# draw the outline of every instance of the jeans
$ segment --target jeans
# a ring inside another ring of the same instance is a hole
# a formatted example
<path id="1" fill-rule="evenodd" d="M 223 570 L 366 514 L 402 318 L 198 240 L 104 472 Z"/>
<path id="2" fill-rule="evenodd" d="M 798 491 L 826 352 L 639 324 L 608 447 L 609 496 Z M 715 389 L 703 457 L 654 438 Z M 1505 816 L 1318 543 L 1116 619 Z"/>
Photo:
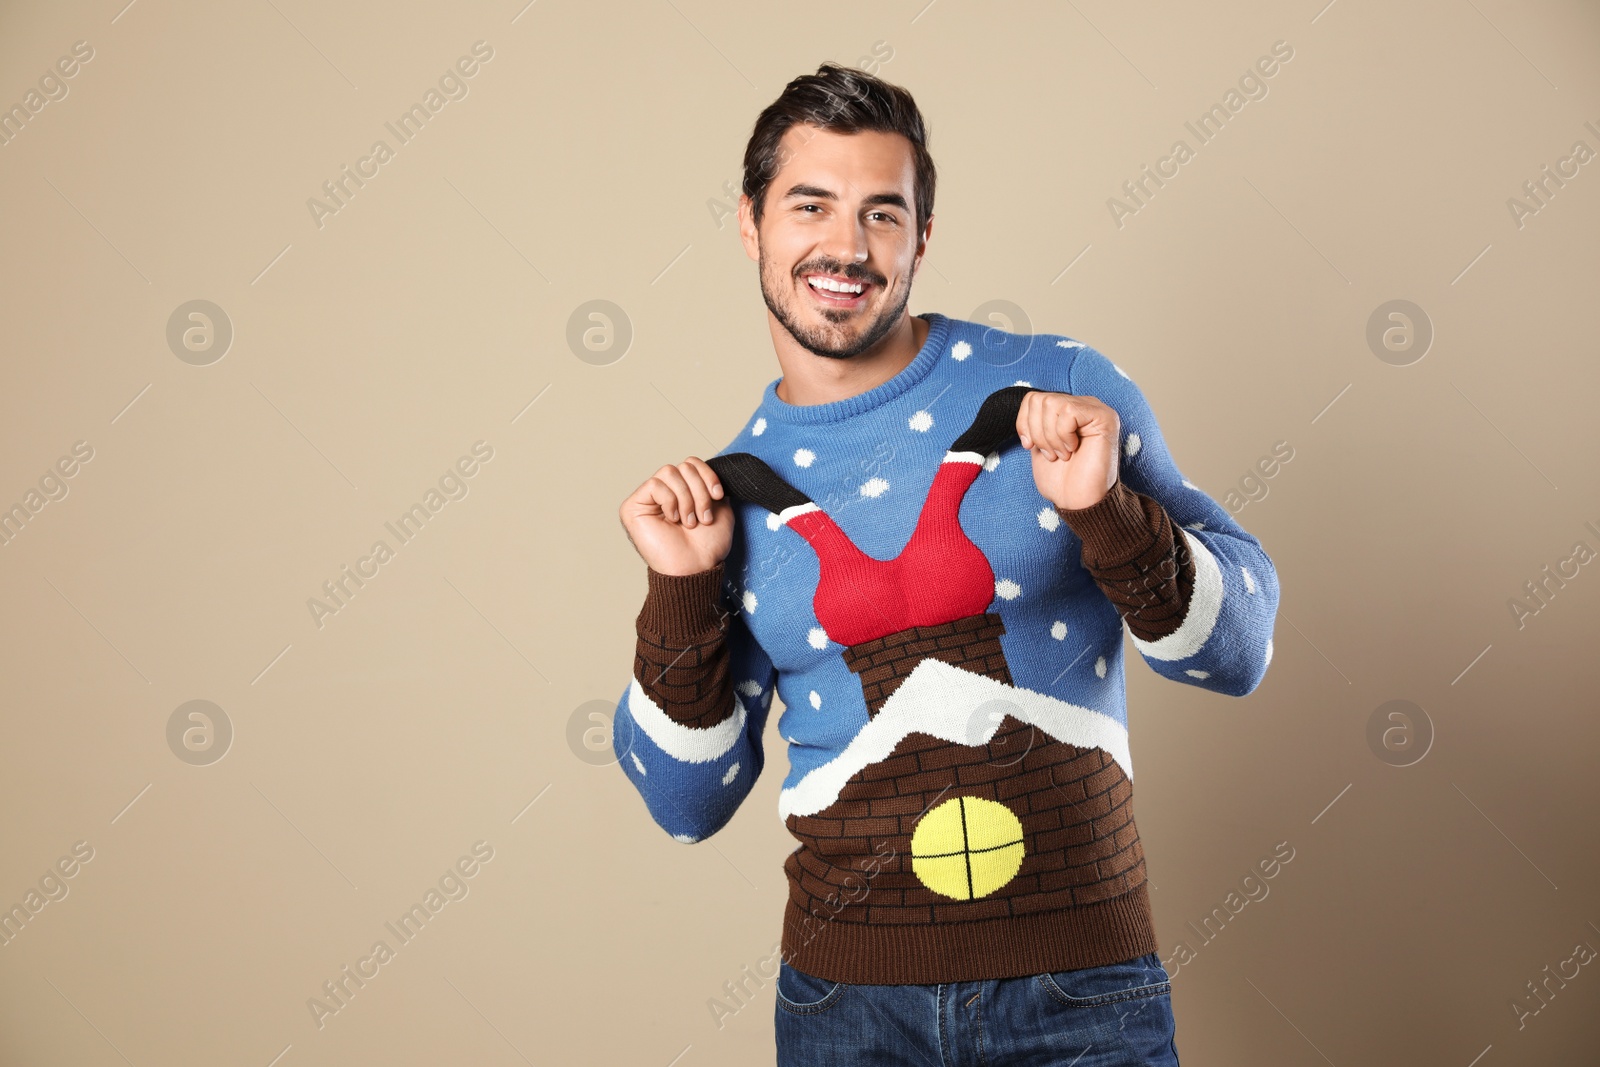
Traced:
<path id="1" fill-rule="evenodd" d="M 841 983 L 820 979 L 781 963 L 777 982 L 775 1035 L 778 1067 L 843 1067 L 847 1065 L 903 1065 L 907 1067 L 1128 1067 L 1139 1065 L 1177 1066 L 1169 976 L 1155 952 L 1105 966 L 1004 979 L 925 985 L 878 985 Z"/>

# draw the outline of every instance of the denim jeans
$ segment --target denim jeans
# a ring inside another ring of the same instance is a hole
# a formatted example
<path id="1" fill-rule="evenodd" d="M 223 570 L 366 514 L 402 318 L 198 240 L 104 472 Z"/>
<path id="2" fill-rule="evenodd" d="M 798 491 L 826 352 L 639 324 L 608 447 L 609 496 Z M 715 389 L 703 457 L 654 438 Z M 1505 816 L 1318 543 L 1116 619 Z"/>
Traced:
<path id="1" fill-rule="evenodd" d="M 775 1035 L 778 1067 L 843 1067 L 847 1065 L 903 1065 L 907 1067 L 1111 1067 L 1177 1066 L 1169 976 L 1155 952 L 1106 966 L 1004 979 L 925 985 L 878 985 L 842 983 L 819 979 L 781 963 L 777 982 Z"/>

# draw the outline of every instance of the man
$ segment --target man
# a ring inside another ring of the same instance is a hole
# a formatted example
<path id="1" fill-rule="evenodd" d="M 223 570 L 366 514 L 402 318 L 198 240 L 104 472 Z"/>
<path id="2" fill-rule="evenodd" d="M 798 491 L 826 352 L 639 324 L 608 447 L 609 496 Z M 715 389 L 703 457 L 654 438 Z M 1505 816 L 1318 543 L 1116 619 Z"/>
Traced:
<path id="1" fill-rule="evenodd" d="M 762 734 L 775 687 L 786 705 L 777 727 L 791 747 L 778 813 L 800 845 L 788 858 L 775 1024 L 779 1064 L 1176 1064 L 1168 974 L 1160 961 L 1132 808 L 1121 635 L 1125 624 L 1141 657 L 1165 678 L 1240 697 L 1257 687 L 1268 665 L 1279 590 L 1273 562 L 1215 501 L 1180 476 L 1145 397 L 1122 370 L 1094 348 L 1062 335 L 1016 335 L 936 314 L 909 316 L 909 291 L 931 235 L 935 175 L 922 118 L 908 92 L 860 72 L 827 64 L 793 81 L 759 117 L 747 148 L 738 222 L 747 253 L 756 261 L 781 375 L 723 453 L 662 466 L 620 505 L 619 518 L 647 567 L 648 594 L 638 617 L 634 676 L 617 707 L 613 735 L 619 763 L 657 823 L 681 842 L 700 841 L 725 825 L 763 768 Z"/>

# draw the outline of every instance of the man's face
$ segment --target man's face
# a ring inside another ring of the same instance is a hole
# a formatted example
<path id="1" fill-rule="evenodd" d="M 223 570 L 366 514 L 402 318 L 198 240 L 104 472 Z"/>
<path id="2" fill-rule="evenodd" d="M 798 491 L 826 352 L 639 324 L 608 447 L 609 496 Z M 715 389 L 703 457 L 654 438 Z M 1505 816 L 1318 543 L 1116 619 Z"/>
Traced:
<path id="1" fill-rule="evenodd" d="M 801 346 L 819 356 L 847 360 L 875 346 L 901 319 L 932 222 L 919 234 L 916 226 L 912 145 L 903 135 L 870 131 L 844 134 L 796 124 L 781 139 L 777 159 L 783 162 L 765 191 L 765 209 L 759 228 L 755 225 L 748 198 L 740 197 L 741 232 L 748 253 L 759 261 L 762 295 L 771 313 Z"/>

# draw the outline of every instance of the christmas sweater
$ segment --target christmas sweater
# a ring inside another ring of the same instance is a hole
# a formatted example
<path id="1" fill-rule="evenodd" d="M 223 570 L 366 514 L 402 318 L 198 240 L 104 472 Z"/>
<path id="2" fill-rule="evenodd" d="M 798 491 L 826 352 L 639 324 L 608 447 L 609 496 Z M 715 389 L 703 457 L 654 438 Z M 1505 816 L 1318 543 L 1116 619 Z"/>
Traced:
<path id="1" fill-rule="evenodd" d="M 1133 816 L 1122 635 L 1160 676 L 1237 697 L 1254 691 L 1269 665 L 1279 592 L 1275 567 L 1259 542 L 1177 469 L 1149 404 L 1125 371 L 1091 346 L 1064 335 L 1019 335 L 931 313 L 926 341 L 905 369 L 872 389 L 831 403 L 788 405 L 771 382 L 743 430 L 710 463 L 736 515 L 732 547 L 725 561 L 701 573 L 671 577 L 647 567 L 647 597 L 637 617 L 633 676 L 617 705 L 612 737 L 619 764 L 659 826 L 682 843 L 700 842 L 726 824 L 764 768 L 763 731 L 775 692 L 783 699 L 777 727 L 790 756 L 777 814 L 799 845 L 787 858 L 781 955 L 793 967 L 832 982 L 925 984 L 1013 977 L 1102 965 L 1157 951 L 1142 848 Z M 1097 396 L 1120 416 L 1119 478 L 1103 499 L 1087 509 L 1058 509 L 1039 493 L 1014 423 L 1028 390 Z"/>

